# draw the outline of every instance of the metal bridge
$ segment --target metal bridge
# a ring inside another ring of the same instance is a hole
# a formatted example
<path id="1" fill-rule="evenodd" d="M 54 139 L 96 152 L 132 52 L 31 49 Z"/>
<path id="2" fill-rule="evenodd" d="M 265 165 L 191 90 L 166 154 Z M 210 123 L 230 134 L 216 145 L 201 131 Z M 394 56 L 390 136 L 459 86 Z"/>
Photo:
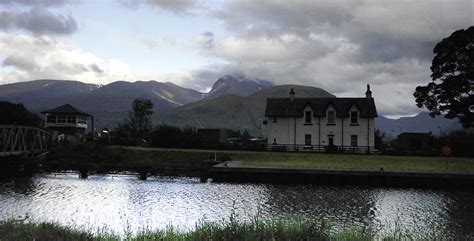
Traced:
<path id="1" fill-rule="evenodd" d="M 31 157 L 38 156 L 46 154 L 51 143 L 52 137 L 52 133 L 48 130 L 36 127 L 15 125 L 0 125 L 0 157 L 7 157 L 16 156 Z"/>

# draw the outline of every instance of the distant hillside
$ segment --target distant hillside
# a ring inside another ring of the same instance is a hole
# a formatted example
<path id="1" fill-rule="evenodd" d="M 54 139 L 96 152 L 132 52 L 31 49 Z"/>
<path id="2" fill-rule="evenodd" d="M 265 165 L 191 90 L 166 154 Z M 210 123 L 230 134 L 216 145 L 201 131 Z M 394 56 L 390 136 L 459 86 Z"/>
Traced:
<path id="1" fill-rule="evenodd" d="M 462 128 L 457 119 L 447 119 L 442 116 L 438 116 L 434 118 L 430 117 L 427 112 L 422 112 L 417 115 L 412 117 L 404 117 L 397 119 L 391 119 L 381 116 L 376 119 L 376 127 L 391 136 L 396 136 L 402 132 L 424 132 L 426 133 L 431 132 L 435 135 L 439 135 L 441 131 L 442 132 L 447 133 Z"/>
<path id="2" fill-rule="evenodd" d="M 218 97 L 214 99 L 208 99 L 189 104 L 178 108 L 173 109 L 157 117 L 158 121 L 173 124 L 194 126 L 201 128 L 225 128 L 238 129 L 242 130 L 246 129 L 254 134 L 258 134 L 260 126 L 260 120 L 264 119 L 265 106 L 267 98 L 284 97 L 289 97 L 290 88 L 294 88 L 297 97 L 334 97 L 333 95 L 320 88 L 306 86 L 292 85 L 283 85 L 268 88 L 249 96 L 226 95 Z"/>
<path id="3" fill-rule="evenodd" d="M 265 80 L 250 78 L 244 75 L 238 74 L 234 74 L 232 75 L 226 75 L 220 78 L 214 83 L 210 92 L 205 95 L 205 97 L 210 99 L 225 95 L 233 95 L 246 96 L 250 95 L 274 85 L 270 82 Z"/>

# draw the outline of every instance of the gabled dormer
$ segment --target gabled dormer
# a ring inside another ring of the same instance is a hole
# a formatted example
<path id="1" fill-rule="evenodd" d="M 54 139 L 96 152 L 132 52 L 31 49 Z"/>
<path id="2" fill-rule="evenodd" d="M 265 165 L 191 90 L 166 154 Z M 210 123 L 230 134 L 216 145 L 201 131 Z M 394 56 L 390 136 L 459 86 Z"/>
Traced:
<path id="1" fill-rule="evenodd" d="M 310 103 L 309 101 L 308 101 L 305 106 L 303 110 L 304 121 L 304 125 L 313 125 L 314 108 L 313 107 Z"/>
<path id="2" fill-rule="evenodd" d="M 336 125 L 336 118 L 337 110 L 335 106 L 332 102 L 329 102 L 325 109 L 326 118 L 327 122 L 326 125 Z"/>
<path id="3" fill-rule="evenodd" d="M 357 103 L 353 103 L 351 108 L 349 110 L 349 116 L 350 122 L 349 122 L 351 126 L 358 126 L 360 122 L 360 109 Z"/>

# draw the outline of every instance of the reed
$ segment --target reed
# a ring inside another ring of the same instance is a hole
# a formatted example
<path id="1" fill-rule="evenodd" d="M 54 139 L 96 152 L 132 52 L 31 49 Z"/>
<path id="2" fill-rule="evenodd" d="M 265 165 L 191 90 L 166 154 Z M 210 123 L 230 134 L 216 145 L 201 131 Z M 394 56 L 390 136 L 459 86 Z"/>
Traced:
<path id="1" fill-rule="evenodd" d="M 133 240 L 142 241 L 149 240 L 172 241 L 176 240 L 181 241 L 220 241 L 228 240 L 235 241 L 246 240 L 250 241 L 265 240 L 281 241 L 286 240 L 388 240 L 440 240 L 453 239 L 443 234 L 442 229 L 434 227 L 430 228 L 424 232 L 411 231 L 400 226 L 387 233 L 380 234 L 377 229 L 365 227 L 361 228 L 355 228 L 339 231 L 331 231 L 332 227 L 329 221 L 323 220 L 260 220 L 256 219 L 249 222 L 239 221 L 232 215 L 229 219 L 218 222 L 203 221 L 198 223 L 193 230 L 183 231 L 170 226 L 162 230 L 144 230 L 135 234 L 128 232 L 124 235 L 118 235 L 104 229 L 98 230 L 81 230 L 70 227 L 65 227 L 52 223 L 34 222 L 22 220 L 14 220 L 0 221 L 0 240 L 92 240 Z M 463 239 L 463 237 L 455 237 L 454 239 Z"/>

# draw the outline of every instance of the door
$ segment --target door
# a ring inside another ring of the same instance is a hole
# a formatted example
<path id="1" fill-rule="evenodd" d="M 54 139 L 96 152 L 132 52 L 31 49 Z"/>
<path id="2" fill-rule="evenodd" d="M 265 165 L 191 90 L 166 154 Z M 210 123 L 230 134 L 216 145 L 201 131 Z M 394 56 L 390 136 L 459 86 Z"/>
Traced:
<path id="1" fill-rule="evenodd" d="M 328 145 L 330 146 L 334 146 L 334 137 L 328 137 Z"/>
<path id="2" fill-rule="evenodd" d="M 305 144 L 306 146 L 310 146 L 312 143 L 312 135 L 310 134 L 305 134 Z"/>

